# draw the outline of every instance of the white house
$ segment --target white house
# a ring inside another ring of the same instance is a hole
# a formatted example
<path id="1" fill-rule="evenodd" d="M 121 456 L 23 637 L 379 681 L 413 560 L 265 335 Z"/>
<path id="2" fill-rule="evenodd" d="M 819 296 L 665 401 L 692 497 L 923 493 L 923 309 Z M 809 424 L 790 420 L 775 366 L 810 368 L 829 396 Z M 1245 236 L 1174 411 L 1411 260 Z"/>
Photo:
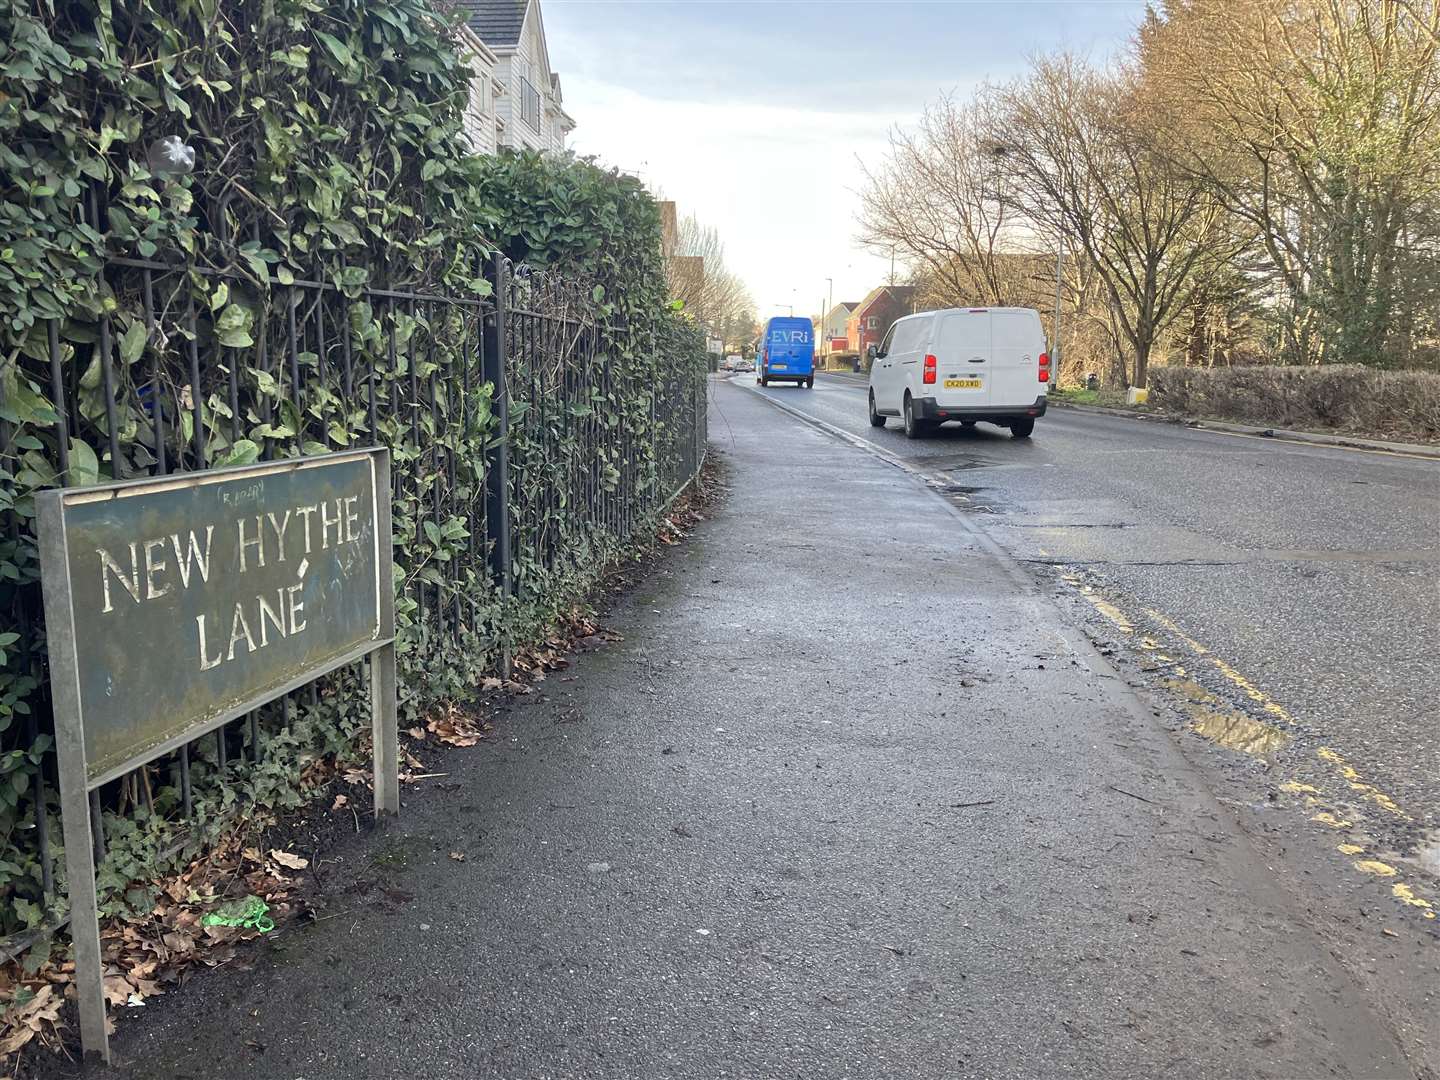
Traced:
<path id="1" fill-rule="evenodd" d="M 467 13 L 466 30 L 485 48 L 483 53 L 476 49 L 474 64 L 477 76 L 472 85 L 472 98 L 466 121 L 467 133 L 471 128 L 470 114 L 474 114 L 477 131 L 471 135 L 477 150 L 491 151 L 499 147 L 562 152 L 566 138 L 576 123 L 564 110 L 559 76 L 550 67 L 539 0 L 461 0 L 460 7 Z M 499 92 L 488 105 L 480 99 L 486 85 L 499 86 Z M 483 134 L 487 125 L 495 132 L 492 146 Z"/>
<path id="2" fill-rule="evenodd" d="M 472 80 L 470 96 L 463 118 L 464 129 L 472 150 L 477 153 L 492 154 L 503 144 L 504 123 L 497 112 L 497 103 L 506 88 L 497 71 L 499 58 L 469 26 L 462 26 L 459 31 L 459 45 L 467 56 L 474 75 Z"/>

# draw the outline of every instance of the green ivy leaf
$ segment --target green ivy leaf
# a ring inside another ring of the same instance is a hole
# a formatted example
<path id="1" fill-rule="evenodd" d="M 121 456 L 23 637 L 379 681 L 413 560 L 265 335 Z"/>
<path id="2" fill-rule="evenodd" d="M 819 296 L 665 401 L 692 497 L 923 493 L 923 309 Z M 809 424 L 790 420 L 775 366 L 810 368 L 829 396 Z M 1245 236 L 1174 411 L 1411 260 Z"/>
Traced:
<path id="1" fill-rule="evenodd" d="M 349 46 L 345 44 L 332 35 L 322 31 L 315 31 L 316 35 L 332 56 L 342 67 L 350 67 L 354 62 L 354 56 Z"/>
<path id="2" fill-rule="evenodd" d="M 128 366 L 138 360 L 143 353 L 148 337 L 147 327 L 142 321 L 136 320 L 127 328 L 121 340 L 120 349 L 120 357 L 123 363 Z"/>
<path id="3" fill-rule="evenodd" d="M 244 348 L 253 344 L 250 330 L 254 317 L 253 310 L 238 301 L 227 305 L 216 320 L 215 324 L 217 336 L 220 345 L 231 348 Z"/>
<path id="4" fill-rule="evenodd" d="M 11 365 L 0 379 L 0 418 L 16 424 L 34 423 L 47 425 L 57 423 L 59 418 L 50 404 L 28 380 L 18 376 Z"/>
<path id="5" fill-rule="evenodd" d="M 87 486 L 99 483 L 99 462 L 93 449 L 86 443 L 77 439 L 71 439 L 69 443 L 69 481 L 72 486 Z"/>
<path id="6" fill-rule="evenodd" d="M 236 440 L 228 452 L 214 462 L 214 467 L 251 464 L 259 458 L 260 447 L 253 441 L 246 439 Z"/>

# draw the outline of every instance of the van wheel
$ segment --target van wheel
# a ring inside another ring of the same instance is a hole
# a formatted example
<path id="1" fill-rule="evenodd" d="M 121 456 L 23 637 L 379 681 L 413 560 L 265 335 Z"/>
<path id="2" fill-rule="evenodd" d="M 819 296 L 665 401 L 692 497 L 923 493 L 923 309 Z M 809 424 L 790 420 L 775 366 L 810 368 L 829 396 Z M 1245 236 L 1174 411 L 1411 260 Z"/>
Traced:
<path id="1" fill-rule="evenodd" d="M 1030 437 L 1033 432 L 1035 424 L 1034 418 L 1028 417 L 1014 420 L 1009 423 L 1012 436 L 1017 439 L 1025 439 Z"/>
<path id="2" fill-rule="evenodd" d="M 768 387 L 768 380 L 763 376 L 759 377 L 758 382 L 761 387 Z"/>
<path id="3" fill-rule="evenodd" d="M 814 380 L 813 374 L 812 376 L 806 379 L 804 384 L 807 389 L 813 388 Z"/>
<path id="4" fill-rule="evenodd" d="M 886 417 L 877 413 L 875 403 L 873 389 L 869 394 L 869 422 L 872 427 L 881 428 L 885 426 L 886 422 Z"/>
<path id="5" fill-rule="evenodd" d="M 907 391 L 904 401 L 903 409 L 904 431 L 907 438 L 912 439 L 917 439 L 928 433 L 930 429 L 930 425 L 924 421 L 915 418 L 912 399 Z"/>

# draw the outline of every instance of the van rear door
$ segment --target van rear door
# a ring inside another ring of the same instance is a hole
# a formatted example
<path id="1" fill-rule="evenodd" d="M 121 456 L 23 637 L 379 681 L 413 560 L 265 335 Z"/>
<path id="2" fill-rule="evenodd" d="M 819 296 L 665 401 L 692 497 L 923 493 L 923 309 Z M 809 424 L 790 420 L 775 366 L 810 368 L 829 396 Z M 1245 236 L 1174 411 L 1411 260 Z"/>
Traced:
<path id="1" fill-rule="evenodd" d="M 813 338 L 812 327 L 808 319 L 792 318 L 774 318 L 767 325 L 767 337 L 771 372 L 782 378 L 813 374 Z"/>
<path id="2" fill-rule="evenodd" d="M 941 409 L 988 406 L 992 401 L 991 368 L 992 335 L 990 313 L 983 309 L 949 311 L 942 316 L 933 346 L 937 361 L 937 377 L 934 389 L 937 404 Z"/>
<path id="3" fill-rule="evenodd" d="M 1047 387 L 1038 381 L 1039 357 L 1045 349 L 1045 337 L 1038 313 L 1031 308 L 992 309 L 991 316 L 991 404 L 998 407 L 1031 406 Z"/>

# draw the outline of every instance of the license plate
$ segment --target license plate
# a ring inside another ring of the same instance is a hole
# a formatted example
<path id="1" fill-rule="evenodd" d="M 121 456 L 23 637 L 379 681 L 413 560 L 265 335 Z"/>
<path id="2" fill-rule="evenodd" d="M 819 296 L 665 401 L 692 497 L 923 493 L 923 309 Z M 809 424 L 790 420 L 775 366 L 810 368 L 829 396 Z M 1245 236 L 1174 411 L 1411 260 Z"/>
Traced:
<path id="1" fill-rule="evenodd" d="M 772 370 L 787 370 L 787 365 L 783 364 L 771 364 Z"/>
<path id="2" fill-rule="evenodd" d="M 982 380 L 977 378 L 970 378 L 968 379 L 946 379 L 944 382 L 944 388 L 949 389 L 978 389 L 982 387 Z"/>

